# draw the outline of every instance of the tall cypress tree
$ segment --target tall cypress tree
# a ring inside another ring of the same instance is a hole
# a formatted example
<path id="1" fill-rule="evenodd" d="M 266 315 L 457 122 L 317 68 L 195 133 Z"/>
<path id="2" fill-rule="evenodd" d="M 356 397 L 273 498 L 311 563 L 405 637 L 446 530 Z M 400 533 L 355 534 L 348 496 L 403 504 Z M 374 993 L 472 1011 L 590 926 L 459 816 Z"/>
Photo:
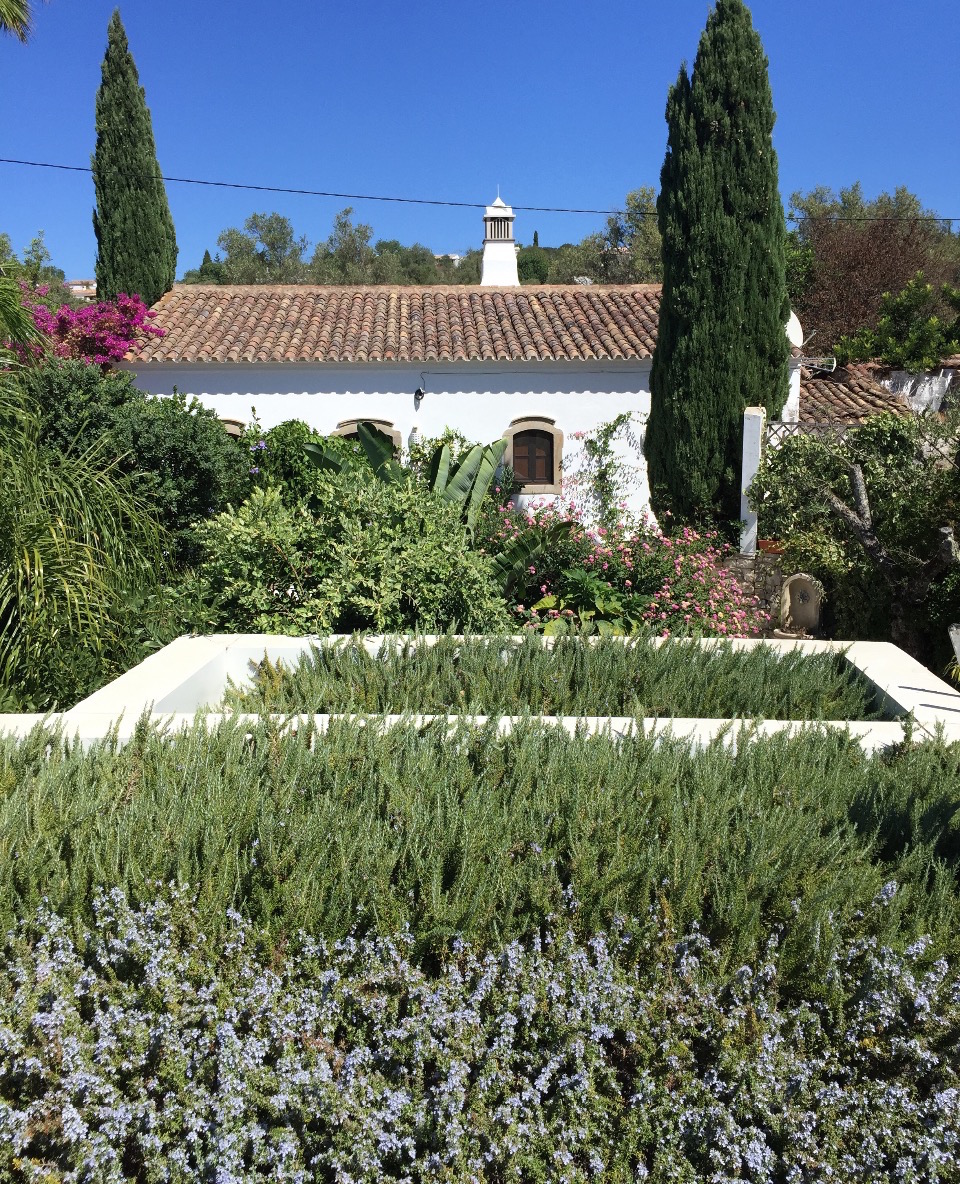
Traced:
<path id="1" fill-rule="evenodd" d="M 738 517 L 743 408 L 764 405 L 770 415 L 779 414 L 787 395 L 789 346 L 784 331 L 789 314 L 785 270 L 785 224 L 771 135 L 775 119 L 764 51 L 743 0 L 717 0 L 701 38 L 691 79 L 684 65 L 667 101 L 668 143 L 657 206 L 663 245 L 664 276 L 657 341 L 651 377 L 652 401 L 645 446 L 654 511 L 669 510 L 682 520 Z"/>
<path id="2" fill-rule="evenodd" d="M 174 227 L 157 159 L 151 119 L 119 13 L 116 9 L 109 23 L 107 48 L 102 66 L 102 81 L 96 97 L 96 147 L 92 160 L 96 202 L 93 218 L 98 247 L 95 273 L 99 298 L 112 299 L 122 292 L 138 295 L 150 306 L 173 286 L 177 253 Z"/>

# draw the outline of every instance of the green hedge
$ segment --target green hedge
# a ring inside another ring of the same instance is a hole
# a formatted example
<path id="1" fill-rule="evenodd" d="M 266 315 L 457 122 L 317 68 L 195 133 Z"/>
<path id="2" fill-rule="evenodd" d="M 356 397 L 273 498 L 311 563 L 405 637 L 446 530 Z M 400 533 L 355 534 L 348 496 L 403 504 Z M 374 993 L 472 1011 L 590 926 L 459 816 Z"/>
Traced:
<path id="1" fill-rule="evenodd" d="M 387 733 L 343 722 L 324 736 L 286 736 L 266 725 L 227 724 L 208 734 L 199 726 L 170 742 L 143 723 L 134 741 L 118 751 L 109 741 L 82 752 L 38 732 L 27 742 L 0 745 L 0 927 L 33 912 L 44 897 L 63 914 L 88 918 L 96 889 L 120 887 L 133 901 L 150 902 L 159 883 L 191 884 L 203 924 L 215 933 L 230 906 L 271 930 L 277 942 L 299 929 L 336 938 L 353 931 L 391 934 L 409 927 L 419 960 L 440 959 L 458 933 L 480 949 L 531 934 L 573 894 L 579 902 L 577 923 L 587 935 L 606 928 L 615 914 L 642 916 L 657 903 L 682 932 L 698 924 L 731 968 L 753 955 L 772 929 L 781 929 L 783 974 L 815 990 L 836 941 L 865 927 L 895 946 L 930 932 L 938 949 L 955 949 L 960 928 L 960 752 L 928 744 L 870 757 L 842 734 L 756 740 L 734 755 L 719 745 L 694 753 L 684 744 L 577 736 L 530 724 L 506 738 L 487 730 L 400 727 Z M 893 879 L 901 888 L 881 912 L 869 908 Z"/>
<path id="2" fill-rule="evenodd" d="M 367 630 L 387 632 L 418 628 L 442 631 L 453 626 L 476 631 L 497 630 L 505 625 L 505 610 L 492 577 L 491 561 L 471 550 L 458 508 L 410 482 L 389 484 L 349 474 L 319 475 L 309 505 L 290 506 L 276 488 L 257 489 L 241 507 L 202 524 L 197 533 L 204 553 L 196 573 L 208 590 L 213 627 L 231 631 L 317 632 Z"/>
<path id="3" fill-rule="evenodd" d="M 678 717 L 860 720 L 875 717 L 872 688 L 841 654 L 780 653 L 766 646 L 738 652 L 725 642 L 709 648 L 671 641 L 656 647 L 647 640 L 557 638 L 552 648 L 537 634 L 528 633 L 519 644 L 496 639 L 443 637 L 434 642 L 385 643 L 378 656 L 370 656 L 360 639 L 313 648 L 294 668 L 263 662 L 251 690 L 229 693 L 227 702 L 247 712 L 349 712 L 451 714 L 670 716 Z"/>

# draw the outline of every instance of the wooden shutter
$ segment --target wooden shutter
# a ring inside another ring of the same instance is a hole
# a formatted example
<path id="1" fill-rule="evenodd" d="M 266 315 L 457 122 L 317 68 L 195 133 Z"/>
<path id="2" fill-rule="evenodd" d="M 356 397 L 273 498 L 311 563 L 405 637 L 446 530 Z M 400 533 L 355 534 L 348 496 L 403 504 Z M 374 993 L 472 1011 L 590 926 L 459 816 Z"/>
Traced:
<path id="1" fill-rule="evenodd" d="M 513 469 L 517 480 L 523 484 L 552 484 L 554 477 L 554 440 L 551 432 L 532 429 L 516 433 L 513 440 Z"/>

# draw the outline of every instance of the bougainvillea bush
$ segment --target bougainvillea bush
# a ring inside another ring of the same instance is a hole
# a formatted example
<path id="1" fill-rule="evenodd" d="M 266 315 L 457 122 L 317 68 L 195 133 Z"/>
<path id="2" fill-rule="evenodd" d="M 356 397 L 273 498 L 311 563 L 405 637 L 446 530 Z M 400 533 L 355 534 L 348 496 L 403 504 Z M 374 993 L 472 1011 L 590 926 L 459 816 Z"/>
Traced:
<path id="1" fill-rule="evenodd" d="M 664 534 L 632 519 L 624 512 L 608 526 L 586 527 L 577 503 L 546 504 L 523 510 L 511 502 L 488 511 L 477 542 L 491 552 L 522 539 L 541 544 L 528 566 L 524 585 L 511 607 L 518 624 L 552 633 L 582 628 L 621 633 L 648 631 L 664 636 L 757 636 L 770 619 L 753 596 L 748 595 L 723 562 L 732 549 L 714 532 L 699 532 L 690 527 Z"/>
<path id="2" fill-rule="evenodd" d="M 79 359 L 107 367 L 121 360 L 131 347 L 150 337 L 162 337 L 165 331 L 153 323 L 156 314 L 145 305 L 139 296 L 122 293 L 113 301 L 102 301 L 77 307 L 66 305 L 54 310 L 35 300 L 33 291 L 24 286 L 23 304 L 29 309 L 44 341 L 28 348 L 27 354 L 37 357 L 48 351 L 58 357 Z M 45 295 L 48 289 L 42 288 L 36 291 L 39 296 Z"/>
<path id="3" fill-rule="evenodd" d="M 869 939 L 850 939 L 830 958 L 824 1000 L 787 1002 L 780 996 L 776 932 L 754 960 L 724 974 L 708 941 L 697 930 L 679 936 L 658 909 L 583 941 L 568 926 L 577 902 L 545 920 L 538 935 L 483 952 L 457 942 L 438 974 L 428 975 L 411 961 L 409 935 L 326 942 L 297 934 L 280 955 L 267 956 L 257 934 L 233 914 L 221 939 L 206 937 L 184 892 L 133 910 L 116 890 L 98 899 L 95 926 L 76 931 L 46 908 L 10 934 L 0 957 L 5 987 L 0 996 L 0 1174 L 10 1181 L 198 1181 L 409 1181 L 684 1181 L 688 1182 L 955 1181 L 960 1177 L 960 986 L 944 960 L 931 960 L 921 939 L 899 955 Z M 882 911 L 897 888 L 891 882 L 872 907 Z"/>

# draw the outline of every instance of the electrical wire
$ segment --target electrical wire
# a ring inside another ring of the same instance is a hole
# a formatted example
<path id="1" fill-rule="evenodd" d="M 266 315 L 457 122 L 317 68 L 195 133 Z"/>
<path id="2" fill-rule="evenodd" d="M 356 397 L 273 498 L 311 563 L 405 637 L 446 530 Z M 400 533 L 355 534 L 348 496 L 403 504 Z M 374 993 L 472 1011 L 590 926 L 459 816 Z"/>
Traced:
<path id="1" fill-rule="evenodd" d="M 159 179 L 165 182 L 200 186 L 294 195 L 343 199 L 348 200 L 423 205 L 438 207 L 485 209 L 487 203 L 339 192 L 181 177 L 160 174 Z M 799 223 L 806 217 L 827 219 L 838 222 L 900 221 L 907 222 L 960 223 L 960 216 L 880 214 L 844 215 L 826 213 L 819 215 L 788 215 L 786 220 Z M 628 212 L 621 209 L 534 206 L 514 205 L 512 209 L 525 212 L 616 216 Z M 92 173 L 92 167 L 7 158 L 0 158 L 0 163 L 82 173 Z M 656 211 L 631 211 L 631 216 L 656 217 Z"/>
<path id="2" fill-rule="evenodd" d="M 241 183 L 170 176 L 161 174 L 159 179 L 165 182 L 224 188 L 305 196 L 326 197 L 359 201 L 372 201 L 474 209 L 486 209 L 486 203 L 349 193 Z M 537 212 L 594 215 L 615 215 L 624 211 L 612 209 L 601 209 L 525 206 L 511 207 L 525 212 Z M 92 173 L 91 166 L 78 166 L 5 158 L 0 158 L 0 163 L 86 173 Z"/>

